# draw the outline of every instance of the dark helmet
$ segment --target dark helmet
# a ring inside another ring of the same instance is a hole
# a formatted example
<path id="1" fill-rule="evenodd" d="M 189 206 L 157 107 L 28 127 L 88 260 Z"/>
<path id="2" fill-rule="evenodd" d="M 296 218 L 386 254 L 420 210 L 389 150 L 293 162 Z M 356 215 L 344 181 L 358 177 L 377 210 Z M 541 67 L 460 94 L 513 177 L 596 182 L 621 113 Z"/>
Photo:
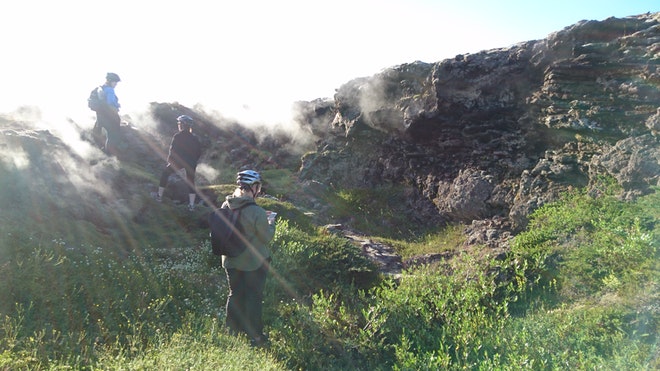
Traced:
<path id="1" fill-rule="evenodd" d="M 263 182 L 259 173 L 253 170 L 245 170 L 240 172 L 237 175 L 237 184 L 242 185 L 251 185 Z"/>
<path id="2" fill-rule="evenodd" d="M 116 73 L 108 72 L 106 76 L 106 80 L 109 82 L 119 82 L 121 81 L 120 78 Z"/>
<path id="3" fill-rule="evenodd" d="M 181 116 L 177 117 L 177 122 L 183 125 L 184 126 L 189 128 L 193 126 L 194 121 L 190 116 L 186 115 L 179 115 Z"/>

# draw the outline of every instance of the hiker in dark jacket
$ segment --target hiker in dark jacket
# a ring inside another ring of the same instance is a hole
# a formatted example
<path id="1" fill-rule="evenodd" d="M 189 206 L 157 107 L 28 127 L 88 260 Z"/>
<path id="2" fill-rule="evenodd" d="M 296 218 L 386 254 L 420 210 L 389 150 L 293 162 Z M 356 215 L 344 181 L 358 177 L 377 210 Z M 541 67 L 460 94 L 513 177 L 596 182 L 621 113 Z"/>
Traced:
<path id="1" fill-rule="evenodd" d="M 177 118 L 179 132 L 174 135 L 172 139 L 167 160 L 167 165 L 161 175 L 158 191 L 154 196 L 159 203 L 161 200 L 170 175 L 176 172 L 184 178 L 189 188 L 189 210 L 194 210 L 196 195 L 194 179 L 197 164 L 201 155 L 201 149 L 199 141 L 192 133 L 193 120 L 190 116 L 182 115 Z"/>
<path id="2" fill-rule="evenodd" d="M 261 346 L 266 343 L 267 338 L 263 331 L 262 311 L 263 305 L 263 293 L 266 279 L 271 259 L 271 255 L 268 245 L 275 233 L 275 226 L 274 213 L 268 212 L 254 203 L 254 199 L 261 193 L 261 178 L 258 172 L 251 170 L 246 170 L 238 173 L 237 180 L 238 187 L 232 195 L 227 196 L 222 208 L 236 209 L 248 204 L 253 204 L 242 208 L 238 221 L 243 229 L 243 234 L 247 241 L 247 247 L 242 253 L 235 257 L 222 256 L 222 264 L 225 269 L 229 288 L 226 306 L 226 325 L 230 332 L 235 334 L 244 333 L 248 336 L 253 346 Z"/>

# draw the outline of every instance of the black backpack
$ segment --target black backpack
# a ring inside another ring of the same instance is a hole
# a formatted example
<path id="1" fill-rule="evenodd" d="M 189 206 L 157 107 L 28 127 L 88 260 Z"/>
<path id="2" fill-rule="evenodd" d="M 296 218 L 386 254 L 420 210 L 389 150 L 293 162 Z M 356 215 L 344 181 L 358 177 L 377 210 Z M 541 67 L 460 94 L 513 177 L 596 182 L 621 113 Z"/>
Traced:
<path id="1" fill-rule="evenodd" d="M 88 106 L 91 110 L 96 111 L 98 111 L 101 107 L 103 103 L 100 94 L 99 89 L 103 89 L 100 87 L 96 87 L 91 91 L 89 96 L 88 99 Z"/>
<path id="2" fill-rule="evenodd" d="M 212 252 L 215 255 L 224 255 L 230 257 L 235 257 L 242 253 L 246 248 L 246 240 L 243 234 L 243 229 L 239 222 L 240 214 L 242 209 L 256 203 L 253 202 L 245 204 L 239 208 L 235 209 L 225 208 L 219 208 L 210 213 L 209 217 L 209 221 Z"/>

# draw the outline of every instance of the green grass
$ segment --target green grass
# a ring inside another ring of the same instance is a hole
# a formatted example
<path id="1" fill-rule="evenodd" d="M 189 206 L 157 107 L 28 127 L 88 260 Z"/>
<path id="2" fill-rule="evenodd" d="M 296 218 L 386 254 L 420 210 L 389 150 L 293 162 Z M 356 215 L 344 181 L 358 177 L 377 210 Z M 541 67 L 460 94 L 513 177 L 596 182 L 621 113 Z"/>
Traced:
<path id="1" fill-rule="evenodd" d="M 536 312 L 509 322 L 502 332 L 502 345 L 506 350 L 499 361 L 515 369 L 596 369 L 619 370 L 646 370 L 657 369 L 658 360 L 653 358 L 657 348 L 655 336 L 657 317 L 653 320 L 642 313 L 636 313 L 626 306 L 612 304 L 608 305 L 562 306 L 556 309 Z"/>
<path id="2" fill-rule="evenodd" d="M 517 236 L 513 245 L 513 252 L 530 261 L 534 271 L 539 274 L 535 277 L 542 285 L 553 286 L 562 301 L 577 301 L 596 298 L 606 292 L 625 297 L 637 291 L 657 277 L 658 238 L 657 209 L 660 205 L 657 194 L 653 194 L 633 203 L 621 203 L 610 193 L 594 198 L 581 190 L 565 195 L 563 202 L 546 205 L 535 212 L 527 230 Z"/>
<path id="3" fill-rule="evenodd" d="M 396 185 L 385 185 L 374 188 L 330 190 L 319 197 L 328 205 L 327 218 L 334 221 L 347 225 L 365 234 L 382 238 L 399 239 L 403 240 L 407 239 L 422 238 L 434 230 L 414 219 L 415 213 L 406 204 L 404 194 L 406 190 L 404 186 Z"/>
<path id="4" fill-rule="evenodd" d="M 296 179 L 296 175 L 292 171 L 284 169 L 270 169 L 261 171 L 261 175 L 264 180 L 263 191 L 280 199 L 286 199 L 287 195 L 291 195 L 301 191 Z"/>
<path id="5" fill-rule="evenodd" d="M 533 213 L 529 227 L 513 240 L 511 252 L 502 259 L 476 258 L 468 252 L 457 255 L 441 267 L 422 267 L 404 272 L 398 280 L 379 276 L 375 267 L 349 241 L 325 232 L 285 197 L 291 186 L 287 172 L 268 172 L 272 190 L 285 200 L 259 199 L 260 206 L 279 212 L 272 271 L 266 284 L 264 321 L 271 340 L 269 349 L 251 349 L 246 339 L 229 336 L 222 327 L 227 290 L 224 274 L 217 257 L 211 256 L 207 232 L 199 222 L 204 210 L 192 214 L 174 205 L 143 201 L 149 212 L 132 222 L 101 229 L 89 221 L 73 218 L 56 207 L 45 208 L 37 215 L 28 211 L 34 199 L 17 197 L 14 210 L 0 210 L 0 357 L 0 370 L 69 369 L 167 369 L 362 370 L 488 369 L 509 370 L 584 369 L 658 369 L 658 254 L 660 198 L 657 192 L 628 203 L 616 199 L 616 190 L 604 185 L 598 193 L 577 190 Z M 326 193 L 330 217 L 351 222 L 353 227 L 392 245 L 404 256 L 457 250 L 463 241 L 460 226 L 447 226 L 433 231 L 419 230 L 398 210 L 389 208 L 403 190 L 397 186 L 371 190 L 339 190 Z M 0 177 L 0 185 L 19 191 L 22 180 Z M 220 194 L 232 192 L 233 184 L 214 186 Z M 48 218 L 49 224 L 34 223 L 34 217 Z M 39 204 L 54 202 L 44 195 Z"/>
<path id="6" fill-rule="evenodd" d="M 423 235 L 410 239 L 398 239 L 374 237 L 374 238 L 395 248 L 397 252 L 404 259 L 420 255 L 447 252 L 456 252 L 460 246 L 464 243 L 465 237 L 462 232 L 464 227 L 460 225 L 447 225 L 435 232 Z"/>

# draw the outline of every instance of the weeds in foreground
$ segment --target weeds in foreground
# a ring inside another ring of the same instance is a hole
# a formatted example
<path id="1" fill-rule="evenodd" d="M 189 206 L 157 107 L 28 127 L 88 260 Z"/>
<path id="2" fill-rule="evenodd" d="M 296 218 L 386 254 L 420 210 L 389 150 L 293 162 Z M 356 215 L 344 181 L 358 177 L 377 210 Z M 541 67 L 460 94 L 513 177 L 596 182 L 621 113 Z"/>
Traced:
<path id="1" fill-rule="evenodd" d="M 268 349 L 251 349 L 245 339 L 228 336 L 221 327 L 226 290 L 224 276 L 205 239 L 189 244 L 160 244 L 150 233 L 148 241 L 134 237 L 140 253 L 124 257 L 108 246 L 78 244 L 64 238 L 44 239 L 7 222 L 0 225 L 2 236 L 0 272 L 0 369 L 232 369 L 318 369 L 395 370 L 428 369 L 657 369 L 658 283 L 657 249 L 659 197 L 656 192 L 635 203 L 623 203 L 606 193 L 595 196 L 579 191 L 536 211 L 529 228 L 515 239 L 510 255 L 478 263 L 467 254 L 458 255 L 445 270 L 423 267 L 405 272 L 400 279 L 383 279 L 345 240 L 280 220 L 274 245 L 275 257 L 267 288 L 264 318 L 272 340 Z M 177 241 L 195 241 L 195 237 Z"/>

